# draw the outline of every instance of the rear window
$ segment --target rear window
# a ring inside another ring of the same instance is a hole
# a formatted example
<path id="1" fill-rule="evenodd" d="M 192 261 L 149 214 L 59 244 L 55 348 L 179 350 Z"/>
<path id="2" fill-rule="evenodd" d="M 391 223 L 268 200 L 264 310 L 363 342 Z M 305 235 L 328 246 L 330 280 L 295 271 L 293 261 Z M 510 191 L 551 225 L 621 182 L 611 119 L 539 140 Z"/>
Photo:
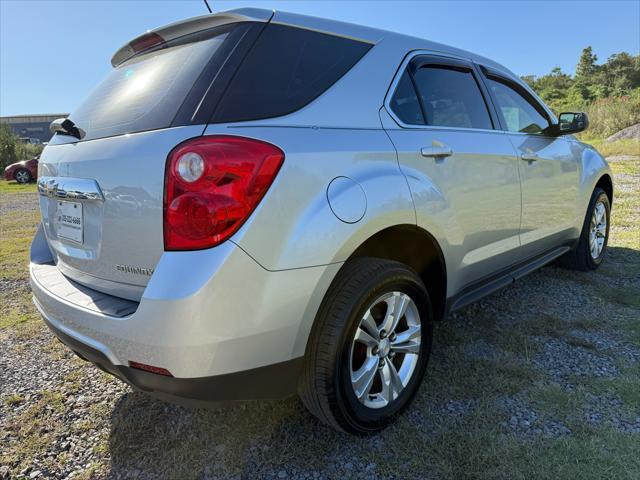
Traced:
<path id="1" fill-rule="evenodd" d="M 283 25 L 269 24 L 241 64 L 231 83 L 217 107 L 212 122 L 229 122 L 251 120 L 281 116 L 298 110 L 319 96 L 337 81 L 357 63 L 372 45 L 364 42 Z"/>
<path id="2" fill-rule="evenodd" d="M 106 78 L 69 118 L 86 132 L 85 140 L 157 129 L 169 127 L 178 110 L 201 72 L 224 43 L 233 27 L 227 26 L 209 30 L 204 40 L 200 40 L 203 36 L 201 31 L 196 38 L 201 41 L 189 42 L 181 39 L 163 48 L 133 58 L 114 69 Z"/>

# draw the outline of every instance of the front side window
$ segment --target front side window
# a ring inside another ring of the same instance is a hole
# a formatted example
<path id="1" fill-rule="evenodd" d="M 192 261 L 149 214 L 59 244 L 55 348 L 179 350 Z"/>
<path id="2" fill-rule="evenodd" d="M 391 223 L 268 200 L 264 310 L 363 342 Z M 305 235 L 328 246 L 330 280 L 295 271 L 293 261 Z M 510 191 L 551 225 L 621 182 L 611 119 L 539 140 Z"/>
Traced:
<path id="1" fill-rule="evenodd" d="M 427 65 L 417 70 L 414 74 L 415 84 L 422 102 L 427 125 L 462 128 L 493 129 L 492 122 L 480 89 L 471 71 L 432 65 Z"/>
<path id="2" fill-rule="evenodd" d="M 543 134 L 549 126 L 549 122 L 547 118 L 522 95 L 513 88 L 504 83 L 491 78 L 487 78 L 487 85 L 491 91 L 497 104 L 499 114 L 503 125 L 507 131 L 534 134 Z"/>

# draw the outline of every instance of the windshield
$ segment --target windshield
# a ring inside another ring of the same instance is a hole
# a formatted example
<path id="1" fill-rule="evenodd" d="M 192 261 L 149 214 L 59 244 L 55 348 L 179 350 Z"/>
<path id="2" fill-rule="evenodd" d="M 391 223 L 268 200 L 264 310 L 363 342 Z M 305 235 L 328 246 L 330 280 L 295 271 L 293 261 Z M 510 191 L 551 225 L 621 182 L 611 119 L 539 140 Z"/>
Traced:
<path id="1" fill-rule="evenodd" d="M 80 128 L 86 132 L 86 140 L 169 127 L 178 110 L 201 72 L 229 35 L 228 27 L 204 40 L 190 43 L 182 43 L 135 57 L 115 68 L 69 118 Z"/>

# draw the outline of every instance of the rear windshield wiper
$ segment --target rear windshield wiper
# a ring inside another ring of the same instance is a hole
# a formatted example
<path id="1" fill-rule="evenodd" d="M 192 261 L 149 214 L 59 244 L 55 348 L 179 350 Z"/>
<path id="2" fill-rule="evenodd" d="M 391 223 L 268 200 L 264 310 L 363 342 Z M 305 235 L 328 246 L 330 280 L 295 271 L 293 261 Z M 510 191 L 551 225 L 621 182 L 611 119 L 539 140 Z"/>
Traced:
<path id="1" fill-rule="evenodd" d="M 69 135 L 81 139 L 85 137 L 86 133 L 83 129 L 77 127 L 73 121 L 67 118 L 61 118 L 53 121 L 50 125 L 50 131 L 55 134 L 56 133 L 64 135 Z"/>

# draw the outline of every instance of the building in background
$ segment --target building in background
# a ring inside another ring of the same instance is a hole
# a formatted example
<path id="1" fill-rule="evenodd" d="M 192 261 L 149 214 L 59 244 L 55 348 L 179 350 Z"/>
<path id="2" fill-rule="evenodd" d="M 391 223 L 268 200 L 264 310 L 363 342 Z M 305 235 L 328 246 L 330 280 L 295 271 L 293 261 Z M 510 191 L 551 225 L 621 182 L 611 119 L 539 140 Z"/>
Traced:
<path id="1" fill-rule="evenodd" d="M 58 113 L 56 114 L 42 114 L 22 115 L 8 116 L 0 117 L 0 123 L 5 123 L 9 125 L 15 134 L 26 142 L 35 143 L 41 143 L 48 142 L 52 136 L 49 127 L 50 123 L 55 119 L 67 117 L 69 113 Z"/>

